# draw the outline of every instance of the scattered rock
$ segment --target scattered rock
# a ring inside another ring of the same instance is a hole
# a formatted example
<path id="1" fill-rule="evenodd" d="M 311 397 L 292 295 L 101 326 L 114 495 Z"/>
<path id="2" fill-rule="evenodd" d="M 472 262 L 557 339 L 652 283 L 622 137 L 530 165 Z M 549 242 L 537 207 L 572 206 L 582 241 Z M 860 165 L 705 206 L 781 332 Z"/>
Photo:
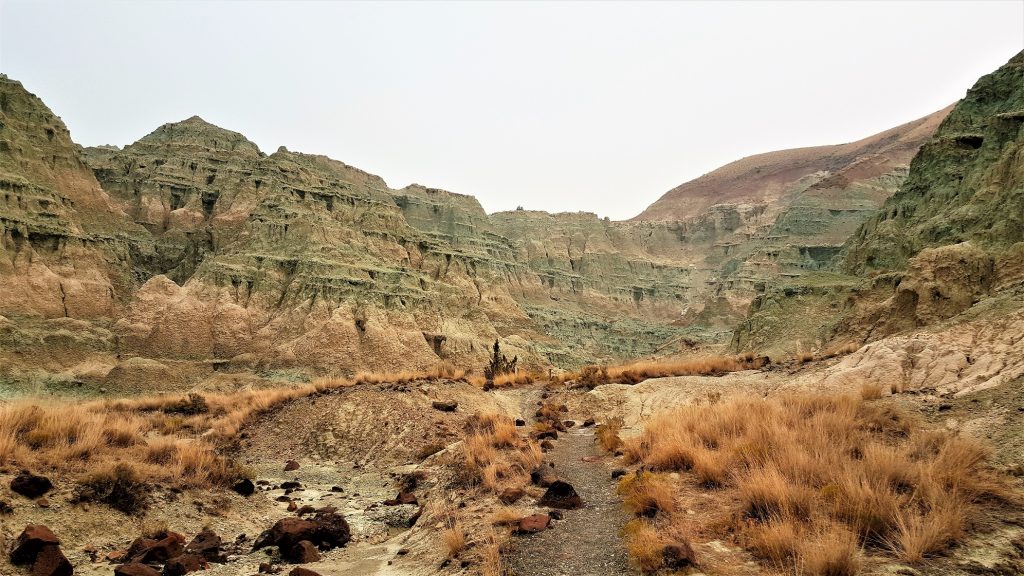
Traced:
<path id="1" fill-rule="evenodd" d="M 551 518 L 546 514 L 537 514 L 521 518 L 515 531 L 520 534 L 525 534 L 541 532 L 545 530 L 549 527 Z"/>
<path id="2" fill-rule="evenodd" d="M 540 444 L 540 448 L 545 451 L 550 450 L 554 448 L 554 444 L 549 440 L 543 440 Z"/>
<path id="3" fill-rule="evenodd" d="M 571 428 L 575 426 L 576 425 L 575 421 L 571 420 L 566 420 L 562 422 L 562 423 L 565 428 Z"/>
<path id="4" fill-rule="evenodd" d="M 320 556 L 319 552 L 312 542 L 306 540 L 302 540 L 287 550 L 286 558 L 291 562 L 301 564 L 320 561 Z"/>
<path id="5" fill-rule="evenodd" d="M 595 425 L 596 423 L 595 419 L 592 418 L 588 418 L 583 422 L 582 426 L 585 427 L 591 427 Z"/>
<path id="6" fill-rule="evenodd" d="M 297 511 L 298 507 L 296 503 L 293 501 L 289 501 L 287 507 L 287 511 L 289 512 L 293 512 Z"/>
<path id="7" fill-rule="evenodd" d="M 537 486 L 546 487 L 557 481 L 557 477 L 554 472 L 550 467 L 542 466 L 531 472 L 531 482 Z"/>
<path id="8" fill-rule="evenodd" d="M 281 571 L 279 567 L 274 566 L 269 563 L 264 562 L 259 564 L 258 569 L 258 573 L 269 574 L 275 574 Z"/>
<path id="9" fill-rule="evenodd" d="M 562 520 L 564 515 L 562 511 L 557 509 L 551 509 L 548 513 L 552 520 Z"/>
<path id="10" fill-rule="evenodd" d="M 320 574 L 312 570 L 302 567 L 295 567 L 289 572 L 288 576 L 321 576 Z"/>
<path id="11" fill-rule="evenodd" d="M 31 499 L 39 498 L 52 489 L 52 484 L 50 480 L 43 476 L 33 474 L 27 471 L 23 471 L 14 478 L 10 483 L 10 489 L 16 493 Z"/>
<path id="12" fill-rule="evenodd" d="M 507 488 L 501 492 L 498 497 L 503 504 L 510 505 L 515 503 L 525 495 L 525 491 L 521 488 Z"/>
<path id="13" fill-rule="evenodd" d="M 150 540 L 146 539 L 137 539 L 132 545 L 129 555 L 130 562 L 146 564 L 161 564 L 184 553 L 184 537 L 180 534 L 168 531 L 159 539 Z"/>
<path id="14" fill-rule="evenodd" d="M 47 546 L 58 546 L 61 542 L 47 526 L 39 524 L 31 524 L 26 526 L 16 540 L 10 556 L 11 563 L 18 565 L 27 564 L 34 562 L 41 549 Z"/>
<path id="15" fill-rule="evenodd" d="M 168 560 L 164 567 L 163 576 L 183 576 L 188 573 L 206 569 L 208 564 L 203 558 L 195 554 L 184 554 Z"/>
<path id="16" fill-rule="evenodd" d="M 31 576 L 72 576 L 74 571 L 71 564 L 61 551 L 58 545 L 54 544 L 49 544 L 42 547 L 37 554 L 32 567 Z"/>
<path id="17" fill-rule="evenodd" d="M 345 491 L 342 487 L 335 485 L 330 488 L 330 492 L 341 493 Z"/>
<path id="18" fill-rule="evenodd" d="M 107 553 L 104 557 L 105 561 L 112 563 L 116 563 L 121 561 L 125 558 L 126 554 L 124 551 L 112 551 Z"/>
<path id="19" fill-rule="evenodd" d="M 221 551 L 222 541 L 221 537 L 211 530 L 207 529 L 200 532 L 185 548 L 185 553 L 197 555 L 208 562 L 223 563 L 227 561 L 226 555 Z"/>
<path id="20" fill-rule="evenodd" d="M 538 502 L 538 506 L 544 506 L 552 508 L 569 509 L 577 509 L 583 507 L 583 502 L 571 484 L 561 480 L 556 480 L 548 486 L 548 489 Z"/>
<path id="21" fill-rule="evenodd" d="M 454 412 L 458 405 L 457 401 L 452 400 L 447 401 L 433 401 L 431 406 L 435 409 L 445 412 Z"/>
<path id="22" fill-rule="evenodd" d="M 239 494 L 243 496 L 248 496 L 252 495 L 255 491 L 255 486 L 253 482 L 249 479 L 242 479 L 237 482 L 232 486 L 232 490 Z"/>
<path id="23" fill-rule="evenodd" d="M 523 419 L 515 419 L 515 426 L 520 427 L 522 427 L 526 425 L 526 421 Z"/>
<path id="24" fill-rule="evenodd" d="M 618 468 L 620 469 L 616 469 L 611 472 L 611 478 L 616 479 L 626 475 L 628 472 L 624 469 Z"/>
<path id="25" fill-rule="evenodd" d="M 0 514 L 8 514 L 13 513 L 13 507 L 6 501 L 0 499 Z"/>
<path id="26" fill-rule="evenodd" d="M 558 434 L 556 430 L 552 429 L 536 431 L 530 432 L 530 437 L 535 440 L 543 440 L 548 439 L 557 440 Z"/>
<path id="27" fill-rule="evenodd" d="M 284 470 L 285 472 L 297 470 L 300 466 L 298 462 L 294 460 L 288 460 L 285 465 Z"/>
<path id="28" fill-rule="evenodd" d="M 134 562 L 115 567 L 114 576 L 160 576 L 160 573 L 155 569 L 145 564 Z"/>
<path id="29" fill-rule="evenodd" d="M 401 548 L 396 551 L 396 555 L 401 556 L 407 555 L 409 553 L 409 549 L 407 548 Z"/>
<path id="30" fill-rule="evenodd" d="M 286 481 L 280 484 L 280 489 L 291 490 L 302 488 L 302 484 L 297 481 Z"/>
<path id="31" fill-rule="evenodd" d="M 351 534 L 349 526 L 343 517 L 333 512 L 319 512 L 313 519 L 289 518 L 280 519 L 271 529 L 261 534 L 254 543 L 253 550 L 257 550 L 267 546 L 277 546 L 283 550 L 289 550 L 300 541 L 307 540 L 316 545 L 326 549 L 343 546 L 351 540 Z"/>

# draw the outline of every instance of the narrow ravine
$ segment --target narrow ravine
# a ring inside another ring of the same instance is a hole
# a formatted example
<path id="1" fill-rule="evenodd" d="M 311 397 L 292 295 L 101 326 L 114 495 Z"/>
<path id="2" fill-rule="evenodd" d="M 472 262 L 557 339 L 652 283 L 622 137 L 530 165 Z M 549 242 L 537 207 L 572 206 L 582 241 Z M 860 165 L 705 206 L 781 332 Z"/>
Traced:
<path id="1" fill-rule="evenodd" d="M 584 501 L 583 509 L 565 511 L 563 520 L 554 522 L 552 528 L 534 535 L 515 537 L 507 560 L 514 576 L 617 576 L 639 574 L 630 564 L 620 532 L 628 518 L 615 491 L 615 482 L 611 477 L 612 466 L 610 457 L 602 453 L 594 441 L 593 428 L 574 428 L 560 435 L 555 447 L 547 455 L 547 460 L 554 463 L 559 478 L 572 484 Z"/>

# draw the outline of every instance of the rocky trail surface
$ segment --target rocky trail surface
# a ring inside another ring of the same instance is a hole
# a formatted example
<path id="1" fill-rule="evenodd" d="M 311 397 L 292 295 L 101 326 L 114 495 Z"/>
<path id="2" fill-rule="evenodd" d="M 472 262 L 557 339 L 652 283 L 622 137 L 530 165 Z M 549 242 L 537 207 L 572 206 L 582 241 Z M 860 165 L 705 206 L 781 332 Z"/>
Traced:
<path id="1" fill-rule="evenodd" d="M 584 502 L 583 509 L 564 511 L 564 517 L 553 529 L 515 539 L 508 561 L 514 576 L 614 576 L 638 574 L 630 564 L 620 533 L 627 520 L 627 516 L 615 491 L 615 482 L 611 477 L 610 459 L 600 451 L 594 441 L 593 428 L 575 428 L 559 436 L 555 448 L 548 453 L 548 460 L 554 463 L 559 478 L 572 484 Z"/>

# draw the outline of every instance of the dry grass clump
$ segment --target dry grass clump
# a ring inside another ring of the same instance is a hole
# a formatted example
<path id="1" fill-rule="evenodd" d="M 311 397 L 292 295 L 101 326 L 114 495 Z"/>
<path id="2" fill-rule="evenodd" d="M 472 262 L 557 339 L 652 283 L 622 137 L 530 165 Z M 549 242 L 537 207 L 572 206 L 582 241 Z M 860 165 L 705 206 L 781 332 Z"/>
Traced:
<path id="1" fill-rule="evenodd" d="M 595 434 L 599 445 L 606 451 L 613 452 L 619 449 L 623 444 L 619 434 L 624 423 L 622 418 L 618 417 L 614 417 L 598 425 Z"/>
<path id="2" fill-rule="evenodd" d="M 460 523 L 453 523 L 442 531 L 441 537 L 448 555 L 451 558 L 457 557 L 466 547 L 467 541 L 465 532 Z"/>
<path id="3" fill-rule="evenodd" d="M 790 395 L 767 399 L 740 398 L 713 404 L 692 405 L 671 410 L 653 417 L 639 437 L 627 441 L 623 449 L 627 460 L 654 471 L 684 471 L 694 490 L 719 489 L 724 500 L 739 502 L 734 521 L 729 523 L 754 554 L 777 566 L 804 574 L 843 575 L 857 572 L 862 547 L 913 562 L 944 551 L 968 531 L 972 515 L 984 507 L 1020 500 L 1008 482 L 986 464 L 987 452 L 977 444 L 948 432 L 923 430 L 916 419 L 892 407 L 864 400 L 876 396 L 873 388 L 867 393 L 844 395 L 812 394 Z M 625 504 L 637 513 L 661 507 L 660 487 L 639 489 L 635 479 Z"/>
<path id="4" fill-rule="evenodd" d="M 670 480 L 663 475 L 638 471 L 637 473 L 625 476 L 620 481 L 617 488 L 618 492 L 623 498 L 624 506 L 635 515 L 651 518 L 659 514 L 671 514 L 676 511 L 675 498 L 675 489 Z"/>
<path id="5" fill-rule="evenodd" d="M 295 399 L 361 384 L 404 383 L 427 379 L 463 379 L 467 373 L 445 362 L 426 372 L 362 373 L 350 378 L 323 378 L 302 386 L 248 390 L 231 393 L 154 396 L 73 404 L 27 399 L 0 405 L 0 464 L 13 463 L 25 468 L 52 470 L 84 477 L 101 472 L 99 466 L 123 461 L 130 463 L 144 482 L 164 482 L 181 487 L 203 487 L 233 483 L 244 472 L 220 455 L 217 448 L 233 439 L 241 428 L 255 417 Z"/>
<path id="6" fill-rule="evenodd" d="M 507 537 L 500 536 L 493 530 L 489 530 L 485 535 L 483 541 L 480 546 L 480 572 L 481 576 L 506 576 L 509 572 L 505 565 L 503 560 L 502 549 Z"/>
<path id="7" fill-rule="evenodd" d="M 720 375 L 731 372 L 761 368 L 768 364 L 768 359 L 764 357 L 756 357 L 749 354 L 737 357 L 711 356 L 695 359 L 672 361 L 640 361 L 614 367 L 594 366 L 586 366 L 579 371 L 560 374 L 555 380 L 560 383 L 572 383 L 582 387 L 592 388 L 599 385 L 614 383 L 635 384 L 651 378 L 694 375 Z"/>
<path id="8" fill-rule="evenodd" d="M 467 435 L 463 443 L 464 465 L 471 481 L 480 484 L 486 491 L 497 492 L 506 487 L 524 484 L 528 481 L 529 473 L 541 464 L 544 456 L 538 444 L 520 436 L 513 420 L 504 415 L 493 413 L 478 414 L 471 415 L 467 423 Z"/>

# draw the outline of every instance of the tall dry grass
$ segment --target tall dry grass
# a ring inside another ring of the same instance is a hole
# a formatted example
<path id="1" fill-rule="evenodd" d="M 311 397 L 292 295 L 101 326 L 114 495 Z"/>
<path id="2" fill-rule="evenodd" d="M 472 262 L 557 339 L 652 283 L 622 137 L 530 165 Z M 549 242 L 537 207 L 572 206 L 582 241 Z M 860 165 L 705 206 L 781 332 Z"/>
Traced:
<path id="1" fill-rule="evenodd" d="M 680 360 L 644 360 L 616 366 L 588 366 L 578 371 L 562 373 L 554 379 L 559 383 L 574 383 L 588 387 L 612 383 L 635 384 L 651 378 L 698 375 L 719 375 L 731 372 L 762 368 L 768 363 L 765 358 L 748 355 L 741 356 L 708 356 L 696 359 Z"/>
<path id="2" fill-rule="evenodd" d="M 734 501 L 740 504 L 729 529 L 740 533 L 748 549 L 770 564 L 803 574 L 855 574 L 859 567 L 862 547 L 913 562 L 941 553 L 967 533 L 972 517 L 984 508 L 1021 502 L 1011 485 L 988 465 L 986 449 L 951 432 L 926 430 L 916 418 L 885 405 L 863 399 L 876 397 L 874 389 L 865 394 L 841 395 L 813 394 L 787 395 L 769 399 L 741 398 L 713 404 L 692 405 L 664 412 L 651 419 L 640 436 L 626 441 L 623 449 L 628 460 L 655 472 L 682 472 L 691 490 L 717 492 L 723 502 Z M 668 504 L 663 485 L 633 481 L 626 504 L 636 511 L 660 511 Z"/>
<path id="3" fill-rule="evenodd" d="M 485 491 L 498 492 L 507 487 L 520 486 L 528 483 L 530 473 L 543 462 L 543 454 L 539 444 L 520 435 L 514 421 L 507 416 L 495 413 L 477 413 L 469 418 L 467 435 L 463 442 L 464 468 L 469 475 L 469 480 L 480 485 Z"/>
<path id="4" fill-rule="evenodd" d="M 424 372 L 361 373 L 349 378 L 321 378 L 308 385 L 251 390 L 215 394 L 165 395 L 75 403 L 50 399 L 23 399 L 0 405 L 0 463 L 86 478 L 114 462 L 126 463 L 146 482 L 163 482 L 182 487 L 197 487 L 230 484 L 244 472 L 221 455 L 220 448 L 234 437 L 247 422 L 289 401 L 315 394 L 363 384 L 404 383 L 428 379 L 462 379 L 467 373 L 447 363 Z"/>

